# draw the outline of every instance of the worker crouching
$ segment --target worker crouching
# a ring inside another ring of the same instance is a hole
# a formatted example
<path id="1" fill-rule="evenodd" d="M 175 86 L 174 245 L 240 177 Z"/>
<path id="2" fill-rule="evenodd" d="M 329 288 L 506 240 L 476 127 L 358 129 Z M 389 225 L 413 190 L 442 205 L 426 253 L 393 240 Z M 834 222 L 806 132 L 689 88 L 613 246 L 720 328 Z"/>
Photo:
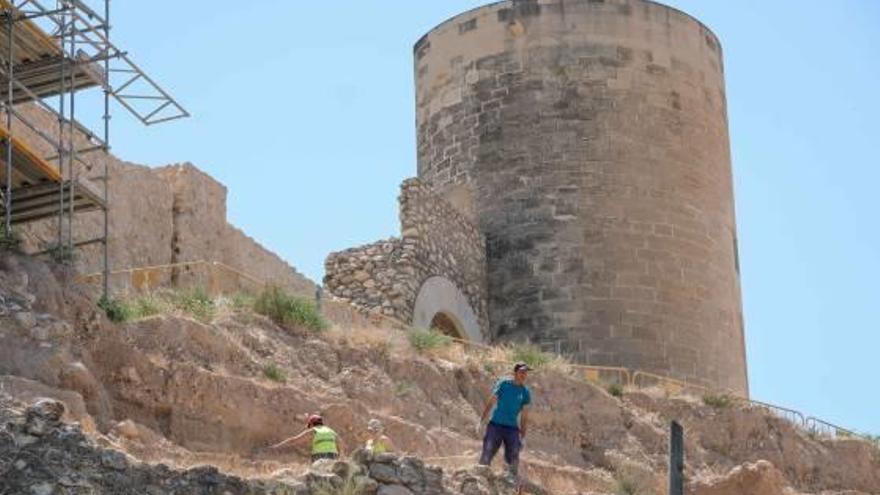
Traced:
<path id="1" fill-rule="evenodd" d="M 343 452 L 342 440 L 334 430 L 324 424 L 323 418 L 319 415 L 313 414 L 308 417 L 306 429 L 300 433 L 268 448 L 272 450 L 279 449 L 287 445 L 304 443 L 306 439 L 311 438 L 311 461 L 314 462 L 321 459 L 338 459 Z"/>

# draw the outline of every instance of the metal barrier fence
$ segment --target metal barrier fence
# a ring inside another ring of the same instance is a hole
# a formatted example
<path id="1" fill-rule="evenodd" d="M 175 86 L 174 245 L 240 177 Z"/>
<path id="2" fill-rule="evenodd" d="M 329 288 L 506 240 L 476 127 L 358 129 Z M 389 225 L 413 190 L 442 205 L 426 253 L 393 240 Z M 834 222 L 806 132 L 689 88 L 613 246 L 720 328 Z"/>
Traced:
<path id="1" fill-rule="evenodd" d="M 595 384 L 606 385 L 610 385 L 631 386 L 633 380 L 630 372 L 627 368 L 598 366 L 578 365 L 570 365 L 584 379 Z"/>
<path id="2" fill-rule="evenodd" d="M 736 400 L 740 401 L 756 407 L 762 408 L 774 415 L 790 422 L 799 427 L 805 428 L 807 424 L 805 416 L 800 412 L 796 410 L 783 407 L 751 399 L 739 397 L 731 394 L 730 396 Z"/>
<path id="3" fill-rule="evenodd" d="M 699 385 L 643 371 L 637 370 L 633 372 L 631 386 L 642 389 L 647 388 L 658 387 L 662 389 L 669 395 L 679 395 L 685 393 L 690 393 L 707 394 L 711 392 L 709 388 Z"/>
<path id="4" fill-rule="evenodd" d="M 861 438 L 876 443 L 874 439 L 864 436 L 842 427 L 824 421 L 813 417 L 807 417 L 804 423 L 805 428 L 811 433 L 817 435 L 823 435 L 829 437 L 838 439 L 849 438 Z"/>
<path id="5" fill-rule="evenodd" d="M 692 394 L 704 396 L 718 394 L 751 406 L 762 408 L 811 434 L 837 439 L 852 438 L 864 440 L 880 448 L 880 439 L 873 438 L 813 417 L 808 417 L 796 410 L 739 396 L 729 391 L 719 391 L 700 385 L 640 370 L 617 367 L 571 364 L 567 362 L 566 367 L 574 371 L 574 375 L 586 381 L 604 386 L 617 385 L 639 389 L 659 388 L 669 395 Z M 181 289 L 202 289 L 212 296 L 259 291 L 271 284 L 220 262 L 199 260 L 195 261 L 113 271 L 110 275 L 110 286 L 114 293 L 126 295 L 141 294 L 169 286 Z M 324 300 L 322 309 L 332 315 L 334 321 L 342 321 L 351 324 L 366 324 L 384 328 L 403 329 L 411 327 L 406 322 L 378 313 L 365 311 L 346 301 L 331 298 Z M 462 339 L 452 338 L 453 341 L 471 350 L 483 353 L 483 359 L 500 362 L 497 358 L 497 348 Z M 99 288 L 103 279 L 103 274 L 99 272 L 79 277 L 79 282 Z"/>

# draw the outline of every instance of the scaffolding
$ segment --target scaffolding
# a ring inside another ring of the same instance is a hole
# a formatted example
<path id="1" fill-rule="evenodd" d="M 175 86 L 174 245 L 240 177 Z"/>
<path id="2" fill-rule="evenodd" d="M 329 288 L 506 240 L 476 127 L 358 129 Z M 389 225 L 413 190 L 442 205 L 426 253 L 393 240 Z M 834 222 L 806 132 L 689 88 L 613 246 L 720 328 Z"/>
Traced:
<path id="1" fill-rule="evenodd" d="M 75 248 L 91 244 L 102 244 L 103 295 L 108 296 L 110 267 L 109 252 L 109 171 L 111 100 L 115 101 L 146 126 L 190 116 L 188 112 L 111 41 L 110 0 L 92 0 L 91 4 L 102 4 L 95 10 L 84 0 L 0 0 L 0 106 L 6 122 L 0 123 L 0 203 L 5 239 L 10 236 L 15 225 L 57 216 L 57 244 L 52 247 L 72 253 Z M 76 93 L 92 89 L 103 91 L 102 129 L 96 132 L 79 122 L 76 115 Z M 76 214 L 96 210 L 103 211 L 101 236 L 75 241 L 73 219 Z M 31 103 L 58 121 L 55 133 L 34 123 L 19 107 Z M 43 157 L 30 145 L 14 134 L 24 128 L 54 152 Z M 96 167 L 89 157 L 97 153 L 105 155 L 99 175 L 85 176 Z"/>

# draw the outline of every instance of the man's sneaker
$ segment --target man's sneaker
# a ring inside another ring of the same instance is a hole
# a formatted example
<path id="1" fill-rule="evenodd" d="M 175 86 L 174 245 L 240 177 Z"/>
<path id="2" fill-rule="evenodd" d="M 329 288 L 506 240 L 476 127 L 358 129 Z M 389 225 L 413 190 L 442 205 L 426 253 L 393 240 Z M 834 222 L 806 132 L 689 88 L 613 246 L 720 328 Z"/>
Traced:
<path id="1" fill-rule="evenodd" d="M 510 470 L 507 470 L 503 476 L 503 479 L 508 483 L 513 486 L 517 486 L 519 481 L 517 474 Z"/>

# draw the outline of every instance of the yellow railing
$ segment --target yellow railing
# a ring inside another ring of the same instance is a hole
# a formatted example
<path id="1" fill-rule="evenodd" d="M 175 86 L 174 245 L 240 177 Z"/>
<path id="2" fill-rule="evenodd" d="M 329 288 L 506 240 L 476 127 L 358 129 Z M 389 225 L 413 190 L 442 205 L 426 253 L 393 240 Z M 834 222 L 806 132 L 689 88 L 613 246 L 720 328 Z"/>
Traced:
<path id="1" fill-rule="evenodd" d="M 614 384 L 624 386 L 631 386 L 633 378 L 629 369 L 618 367 L 583 365 L 573 365 L 570 366 L 581 373 L 582 378 L 592 383 L 608 385 Z"/>
<path id="2" fill-rule="evenodd" d="M 631 385 L 636 388 L 646 388 L 657 387 L 661 388 L 670 395 L 678 395 L 688 392 L 702 394 L 706 394 L 712 392 L 709 388 L 704 386 L 640 370 L 634 370 Z"/>

